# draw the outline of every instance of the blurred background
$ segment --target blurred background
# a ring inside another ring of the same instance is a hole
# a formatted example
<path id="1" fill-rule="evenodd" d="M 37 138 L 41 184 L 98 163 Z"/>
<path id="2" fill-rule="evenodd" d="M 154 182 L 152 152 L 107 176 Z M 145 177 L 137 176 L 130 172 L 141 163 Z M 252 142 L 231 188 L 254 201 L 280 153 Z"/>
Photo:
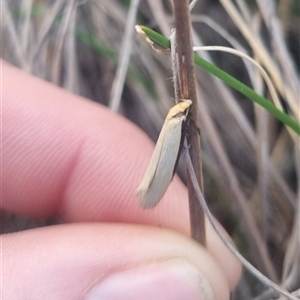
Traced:
<path id="1" fill-rule="evenodd" d="M 134 24 L 145 25 L 169 37 L 174 23 L 171 1 L 165 0 L 132 1 L 102 0 L 3 0 L 1 21 L 1 57 L 9 63 L 72 92 L 109 107 L 130 120 L 145 131 L 155 142 L 168 109 L 174 104 L 174 95 L 170 54 L 154 52 L 141 36 L 134 31 Z M 195 66 L 200 113 L 205 187 L 205 197 L 213 213 L 233 238 L 240 252 L 256 267 L 273 280 L 292 291 L 300 288 L 299 147 L 299 140 L 278 121 L 248 99 L 205 71 Z M 299 101 L 300 35 L 300 0 L 294 0 L 238 0 L 234 2 L 222 0 L 202 0 L 197 2 L 191 13 L 194 46 L 212 45 L 232 47 L 248 54 L 264 67 L 269 74 L 278 93 L 280 101 L 277 105 L 297 121 L 300 117 Z M 254 89 L 258 93 L 271 100 L 266 86 L 256 69 L 234 55 L 220 52 L 201 52 L 200 55 Z M 271 299 L 273 293 L 245 270 L 242 280 L 232 295 L 232 299 Z M 10 232 L 55 223 L 55 220 L 30 220 L 3 211 L 2 232 Z M 186 172 L 184 163 L 180 160 L 178 174 L 184 182 Z M 267 256 L 263 257 L 257 249 L 266 248 Z M 253 226 L 258 229 L 257 233 L 252 231 Z M 126 76 L 122 81 L 122 71 Z"/>

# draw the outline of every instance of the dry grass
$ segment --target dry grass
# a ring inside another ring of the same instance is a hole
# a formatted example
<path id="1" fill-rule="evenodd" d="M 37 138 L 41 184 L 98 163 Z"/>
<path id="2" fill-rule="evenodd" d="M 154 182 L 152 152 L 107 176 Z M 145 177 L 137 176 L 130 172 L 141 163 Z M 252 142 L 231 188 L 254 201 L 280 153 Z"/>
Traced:
<path id="1" fill-rule="evenodd" d="M 207 73 L 197 69 L 198 96 L 199 100 L 203 151 L 206 199 L 214 213 L 229 232 L 243 255 L 270 277 L 293 291 L 300 288 L 299 180 L 299 138 L 293 139 L 287 130 L 264 111 Z M 83 1 L 66 1 L 2 0 L 2 58 L 17 66 L 73 92 L 106 105 L 110 105 L 146 131 L 152 139 L 156 138 L 167 109 L 173 104 L 171 62 L 168 54 L 158 54 L 151 50 L 140 36 L 130 34 L 130 29 L 125 36 L 124 29 L 133 20 L 127 17 L 129 8 L 124 1 L 105 0 Z M 270 75 L 281 98 L 281 104 L 292 117 L 299 120 L 300 16 L 300 5 L 298 0 L 264 1 L 236 1 L 236 7 L 229 1 L 199 1 L 193 9 L 194 45 L 223 45 L 246 51 L 260 63 Z M 257 72 L 232 55 L 216 53 L 210 54 L 201 52 L 200 55 L 254 88 L 257 92 L 267 97 L 268 93 Z M 150 0 L 141 2 L 138 9 L 138 23 L 151 27 L 169 37 L 173 23 L 171 5 L 169 1 Z M 270 292 L 255 279 L 245 272 L 243 278 L 233 294 L 233 299 L 271 299 Z M 131 47 L 131 57 L 123 91 L 117 100 L 111 100 L 119 93 L 111 92 L 112 85 L 121 84 L 115 76 L 119 57 L 127 57 Z M 255 246 L 257 239 L 263 243 L 257 246 L 268 249 L 266 257 L 258 255 Z M 181 162 L 179 172 L 184 181 L 185 169 Z M 22 223 L 22 227 L 29 227 L 28 222 Z M 12 219 L 7 218 L 7 223 L 12 224 Z M 129 46 L 124 50 L 122 43 Z M 257 234 L 250 229 L 256 228 Z"/>

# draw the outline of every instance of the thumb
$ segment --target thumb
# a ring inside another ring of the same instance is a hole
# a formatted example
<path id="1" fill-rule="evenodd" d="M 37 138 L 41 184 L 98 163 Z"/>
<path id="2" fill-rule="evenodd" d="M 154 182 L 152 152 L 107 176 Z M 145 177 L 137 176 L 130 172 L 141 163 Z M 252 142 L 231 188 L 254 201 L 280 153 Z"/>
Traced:
<path id="1" fill-rule="evenodd" d="M 84 299 L 91 300 L 98 299 L 121 300 L 184 299 L 229 299 L 229 289 L 226 279 L 219 266 L 205 249 L 187 237 L 171 231 L 152 227 L 129 225 L 80 223 L 40 228 L 2 236 L 3 240 L 3 275 L 3 299 L 28 299 L 32 300 L 43 299 Z"/>

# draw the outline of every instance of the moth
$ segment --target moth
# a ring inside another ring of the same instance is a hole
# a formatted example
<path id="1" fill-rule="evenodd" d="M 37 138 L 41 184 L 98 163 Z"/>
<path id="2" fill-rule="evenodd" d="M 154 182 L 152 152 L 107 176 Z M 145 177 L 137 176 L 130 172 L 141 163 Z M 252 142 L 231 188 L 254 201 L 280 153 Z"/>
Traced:
<path id="1" fill-rule="evenodd" d="M 178 103 L 170 109 L 167 115 L 162 128 L 149 164 L 147 168 L 141 183 L 136 192 L 136 196 L 142 208 L 152 208 L 157 205 L 165 193 L 169 185 L 173 178 L 184 140 L 188 115 L 193 101 L 185 99 Z"/>

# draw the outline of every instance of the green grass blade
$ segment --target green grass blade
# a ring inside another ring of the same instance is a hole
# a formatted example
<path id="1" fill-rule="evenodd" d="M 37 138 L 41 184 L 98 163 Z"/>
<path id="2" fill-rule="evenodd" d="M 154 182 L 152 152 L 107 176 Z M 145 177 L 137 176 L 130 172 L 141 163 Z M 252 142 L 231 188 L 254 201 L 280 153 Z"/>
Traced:
<path id="1" fill-rule="evenodd" d="M 203 69 L 214 75 L 239 92 L 251 100 L 257 103 L 266 109 L 266 110 L 283 123 L 288 126 L 300 136 L 300 124 L 285 113 L 276 108 L 272 103 L 265 98 L 256 93 L 255 91 L 246 85 L 224 71 L 195 54 L 194 57 L 195 64 L 199 66 Z M 144 26 L 140 26 L 145 33 L 151 40 L 165 48 L 170 48 L 170 40 L 156 32 Z"/>

